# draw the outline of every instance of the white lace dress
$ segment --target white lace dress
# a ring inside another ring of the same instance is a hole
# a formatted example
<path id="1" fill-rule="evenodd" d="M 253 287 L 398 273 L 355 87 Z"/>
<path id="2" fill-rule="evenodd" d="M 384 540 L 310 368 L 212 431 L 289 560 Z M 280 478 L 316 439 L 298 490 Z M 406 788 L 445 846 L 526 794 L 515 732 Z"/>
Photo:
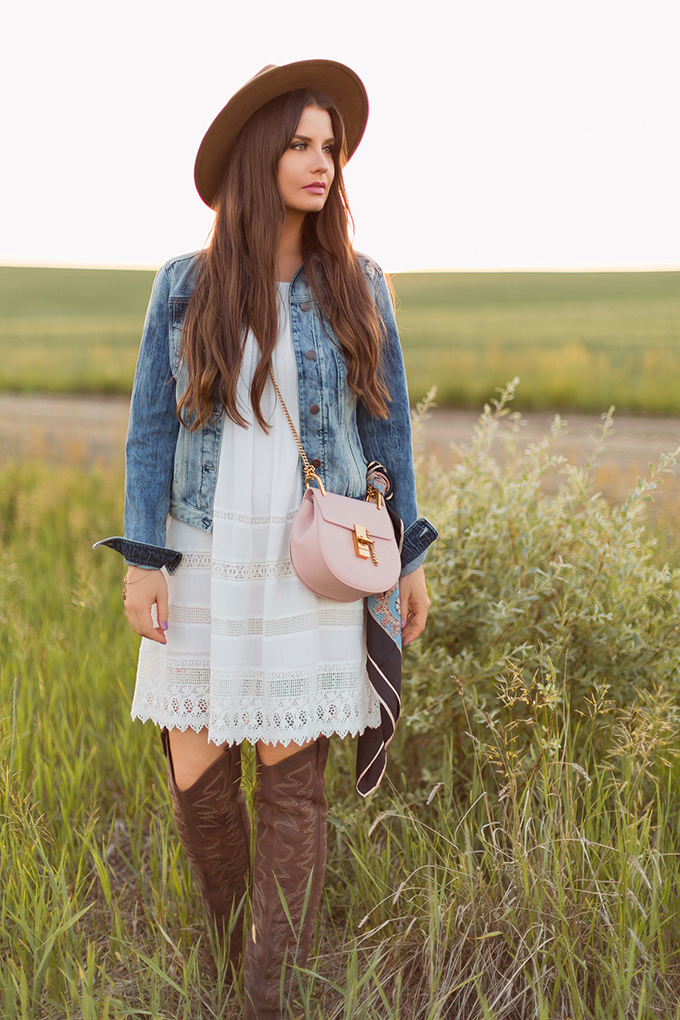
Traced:
<path id="1" fill-rule="evenodd" d="M 253 420 L 248 393 L 260 351 L 249 333 L 238 387 L 239 405 L 251 426 L 246 430 L 225 419 L 216 489 L 212 535 L 168 517 L 167 545 L 184 553 L 179 568 L 168 579 L 170 606 L 166 646 L 142 638 L 132 716 L 170 728 L 209 729 L 209 739 L 217 743 L 264 742 L 301 743 L 325 734 L 353 735 L 380 724 L 379 704 L 365 671 L 364 602 L 339 603 L 313 595 L 297 580 L 288 557 L 289 530 L 302 496 L 299 454 L 284 414 L 269 384 L 262 402 L 264 417 L 273 425 L 268 436 Z M 297 373 L 291 332 L 288 284 L 280 283 L 281 324 L 273 367 L 283 396 L 297 428 Z"/>

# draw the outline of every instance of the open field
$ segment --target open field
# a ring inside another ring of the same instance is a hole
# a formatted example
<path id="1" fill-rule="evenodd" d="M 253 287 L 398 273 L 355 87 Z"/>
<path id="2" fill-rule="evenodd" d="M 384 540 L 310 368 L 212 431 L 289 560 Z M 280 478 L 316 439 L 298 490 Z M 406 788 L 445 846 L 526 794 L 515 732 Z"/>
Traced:
<path id="1" fill-rule="evenodd" d="M 400 274 L 393 279 L 399 302 L 398 317 L 413 400 L 419 399 L 436 382 L 440 405 L 477 409 L 514 375 L 521 377 L 515 405 L 522 409 L 565 409 L 600 413 L 614 403 L 619 410 L 655 414 L 680 414 L 680 272 L 652 273 L 456 273 Z M 151 272 L 0 267 L 0 390 L 127 394 L 130 388 L 144 313 L 153 277 Z"/>
<path id="2" fill-rule="evenodd" d="M 651 547 L 642 521 L 651 487 L 639 486 L 612 509 L 599 498 L 589 477 L 555 462 L 545 434 L 532 449 L 496 455 L 499 422 L 486 420 L 453 472 L 422 468 L 421 507 L 442 532 L 427 561 L 433 610 L 425 636 L 405 659 L 404 716 L 390 753 L 388 781 L 366 804 L 352 791 L 352 742 L 334 741 L 329 774 L 329 866 L 312 975 L 302 974 L 303 1020 L 680 1020 L 680 709 L 678 704 L 680 577 L 663 567 L 663 550 Z M 0 467 L 0 1015 L 9 1020 L 237 1020 L 241 991 L 212 980 L 202 962 L 200 899 L 188 876 L 171 824 L 156 730 L 128 719 L 138 640 L 125 627 L 120 598 L 121 560 L 108 550 L 91 551 L 92 541 L 118 530 L 121 518 L 122 467 L 98 455 L 94 465 L 74 445 L 57 466 L 38 460 Z M 562 472 L 560 494 L 545 494 L 540 481 L 553 469 Z M 252 761 L 246 761 L 246 790 L 252 790 Z"/>
<path id="3" fill-rule="evenodd" d="M 412 396 L 418 400 L 435 381 L 440 405 L 476 408 L 496 394 L 496 389 L 517 375 L 521 379 L 514 404 L 523 410 L 563 409 L 602 412 L 613 404 L 621 411 L 680 414 L 680 273 L 464 273 L 456 274 L 402 274 L 394 280 L 400 304 L 398 317 Z"/>

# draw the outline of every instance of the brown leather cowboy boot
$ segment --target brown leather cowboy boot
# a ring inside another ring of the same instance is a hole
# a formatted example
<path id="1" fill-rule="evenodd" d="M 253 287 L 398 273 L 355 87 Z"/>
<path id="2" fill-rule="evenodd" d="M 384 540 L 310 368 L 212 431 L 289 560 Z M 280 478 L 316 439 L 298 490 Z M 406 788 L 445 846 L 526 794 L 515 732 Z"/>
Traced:
<path id="1" fill-rule="evenodd" d="M 243 909 L 250 868 L 250 821 L 241 785 L 241 758 L 239 745 L 226 747 L 222 756 L 211 765 L 190 788 L 181 791 L 175 783 L 168 730 L 162 729 L 161 736 L 167 763 L 168 782 L 177 831 L 188 863 L 199 886 L 207 918 L 219 940 L 228 944 L 228 960 L 237 968 L 243 951 Z"/>
<path id="2" fill-rule="evenodd" d="M 245 1020 L 281 1020 L 286 1004 L 291 997 L 291 966 L 306 964 L 319 905 L 326 863 L 326 829 L 328 809 L 325 793 L 325 770 L 329 745 L 329 738 L 321 737 L 316 742 L 271 766 L 264 766 L 258 757 L 258 781 L 255 792 L 255 805 L 257 813 L 255 858 L 253 868 L 252 925 L 247 937 L 244 970 Z"/>

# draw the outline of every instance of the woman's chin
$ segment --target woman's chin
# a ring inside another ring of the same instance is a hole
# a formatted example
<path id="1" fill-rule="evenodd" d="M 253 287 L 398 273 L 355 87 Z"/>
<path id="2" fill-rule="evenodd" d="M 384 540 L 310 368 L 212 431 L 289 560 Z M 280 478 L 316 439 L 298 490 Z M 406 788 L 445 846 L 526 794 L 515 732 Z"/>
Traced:
<path id="1" fill-rule="evenodd" d="M 327 195 L 320 196 L 310 195 L 308 198 L 296 203 L 292 206 L 287 206 L 287 212 L 302 215 L 312 212 L 319 212 L 324 207 Z"/>

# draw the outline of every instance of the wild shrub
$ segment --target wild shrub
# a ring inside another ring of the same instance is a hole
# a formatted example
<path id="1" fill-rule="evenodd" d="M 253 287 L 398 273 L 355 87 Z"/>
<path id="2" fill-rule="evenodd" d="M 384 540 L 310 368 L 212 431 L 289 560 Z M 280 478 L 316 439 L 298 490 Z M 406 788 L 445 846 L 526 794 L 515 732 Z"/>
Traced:
<path id="1" fill-rule="evenodd" d="M 543 442 L 523 447 L 521 416 L 509 412 L 516 379 L 492 406 L 486 405 L 469 447 L 458 450 L 460 461 L 449 471 L 432 461 L 421 488 L 421 509 L 439 529 L 440 537 L 428 554 L 427 573 L 432 603 L 427 631 L 405 659 L 405 719 L 408 730 L 422 738 L 407 745 L 412 766 L 419 755 L 424 766 L 439 758 L 442 734 L 462 735 L 468 727 L 463 717 L 460 683 L 473 693 L 477 708 L 472 727 L 508 725 L 510 718 L 500 691 L 522 687 L 522 698 L 514 699 L 513 724 L 536 696 L 537 688 L 551 682 L 556 702 L 569 696 L 572 728 L 596 728 L 596 739 L 588 744 L 598 754 L 609 748 L 615 718 L 654 690 L 677 693 L 680 670 L 680 573 L 655 562 L 655 541 L 645 528 L 646 506 L 675 457 L 666 455 L 618 506 L 610 506 L 593 485 L 594 470 L 613 424 L 612 411 L 604 415 L 592 453 L 581 468 L 571 464 L 553 448 L 565 427 L 558 415 Z M 464 758 L 470 743 L 461 736 L 460 755 Z"/>

